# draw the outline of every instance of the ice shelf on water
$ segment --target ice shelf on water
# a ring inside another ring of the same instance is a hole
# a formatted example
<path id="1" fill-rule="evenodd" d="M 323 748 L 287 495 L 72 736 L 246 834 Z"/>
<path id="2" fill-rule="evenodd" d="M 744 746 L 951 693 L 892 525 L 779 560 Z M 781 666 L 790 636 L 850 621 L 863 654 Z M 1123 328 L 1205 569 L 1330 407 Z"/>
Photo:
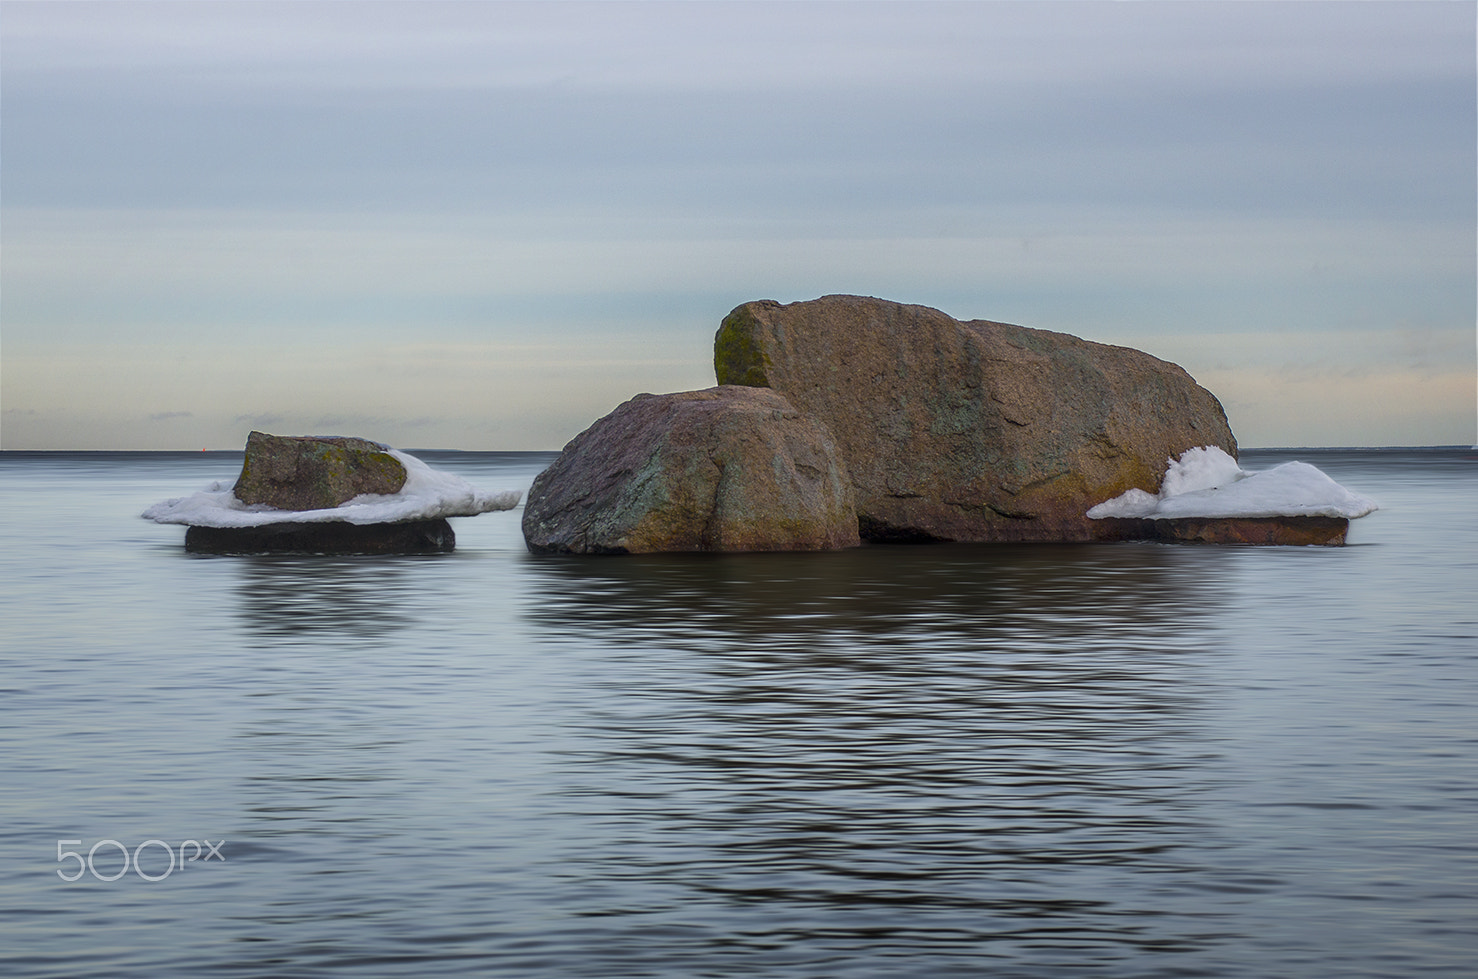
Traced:
<path id="1" fill-rule="evenodd" d="M 1261 472 L 1243 471 L 1234 459 L 1218 447 L 1206 446 L 1188 450 L 1176 460 L 1171 460 L 1158 495 L 1136 488 L 1087 510 L 1087 516 L 1094 519 L 1115 518 L 1158 519 L 1191 518 L 1253 518 L 1311 516 L 1358 518 L 1377 509 L 1377 503 L 1340 485 L 1317 468 L 1302 462 L 1289 462 Z"/>
<path id="2" fill-rule="evenodd" d="M 421 460 L 398 450 L 387 450 L 405 465 L 407 476 L 403 486 L 396 494 L 358 496 L 336 507 L 312 510 L 282 510 L 263 504 L 246 505 L 233 494 L 234 482 L 218 482 L 191 496 L 167 500 L 149 507 L 141 516 L 158 523 L 223 528 L 257 527 L 277 523 L 349 522 L 358 525 L 475 515 L 486 512 L 511 509 L 518 504 L 522 491 L 480 492 L 459 476 L 434 469 Z"/>

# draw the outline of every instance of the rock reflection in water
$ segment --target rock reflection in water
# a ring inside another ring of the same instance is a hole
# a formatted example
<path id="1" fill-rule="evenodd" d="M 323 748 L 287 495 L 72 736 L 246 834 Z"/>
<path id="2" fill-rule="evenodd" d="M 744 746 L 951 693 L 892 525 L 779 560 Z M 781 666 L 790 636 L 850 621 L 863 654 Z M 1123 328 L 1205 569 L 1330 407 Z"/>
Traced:
<path id="1" fill-rule="evenodd" d="M 386 637 L 414 622 L 410 604 L 400 599 L 414 594 L 414 583 L 404 580 L 408 562 L 428 560 L 422 557 L 402 556 L 375 557 L 371 556 L 334 557 L 321 555 L 261 555 L 232 558 L 243 566 L 239 586 L 240 618 L 250 635 L 265 643 L 306 640 L 332 643 L 336 639 L 359 642 Z"/>
<path id="2" fill-rule="evenodd" d="M 410 792 L 401 755 L 415 725 L 405 708 L 424 681 L 418 648 L 400 642 L 423 618 L 425 564 L 436 557 L 388 556 L 264 555 L 223 559 L 241 563 L 238 614 L 252 659 L 232 760 L 239 773 L 239 806 L 253 837 L 279 839 L 290 848 L 274 856 L 313 866 L 315 847 L 307 840 L 353 838 L 365 812 L 403 812 Z M 330 901 L 331 887 L 312 899 Z"/>
<path id="3" fill-rule="evenodd" d="M 774 964 L 867 948 L 940 955 L 930 974 L 950 974 L 960 954 L 1013 954 L 1019 961 L 1105 961 L 1153 950 L 1193 950 L 1221 938 L 1215 920 L 1177 916 L 1173 880 L 1202 871 L 1215 834 L 1196 813 L 1210 747 L 1199 738 L 1203 685 L 1198 673 L 1212 643 L 1197 621 L 1216 599 L 1217 569 L 1237 556 L 1153 545 L 1063 547 L 881 547 L 824 555 L 667 556 L 536 561 L 544 586 L 527 616 L 581 659 L 583 682 L 602 690 L 570 724 L 583 729 L 585 749 L 570 756 L 564 804 L 608 825 L 614 835 L 569 864 L 570 873 L 596 889 L 618 880 L 627 900 L 712 924 L 712 939 L 772 950 Z"/>
<path id="4" fill-rule="evenodd" d="M 555 633 L 594 630 L 618 644 L 656 639 L 707 644 L 798 639 L 840 632 L 853 639 L 952 635 L 1000 638 L 1029 620 L 1031 633 L 1062 634 L 1080 642 L 1085 622 L 1114 629 L 1129 625 L 1158 625 L 1179 634 L 1182 617 L 1215 600 L 1215 567 L 1190 549 L 1145 545 L 1103 546 L 1065 545 L 874 546 L 822 554 L 645 555 L 598 559 L 541 556 L 534 567 L 549 586 L 529 615 Z"/>

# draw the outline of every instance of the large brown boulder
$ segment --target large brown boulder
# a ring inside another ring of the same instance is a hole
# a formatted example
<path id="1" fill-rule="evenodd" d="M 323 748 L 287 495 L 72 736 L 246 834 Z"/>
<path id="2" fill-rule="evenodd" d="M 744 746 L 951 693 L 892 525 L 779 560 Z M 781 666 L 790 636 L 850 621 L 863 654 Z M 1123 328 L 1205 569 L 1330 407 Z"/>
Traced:
<path id="1" fill-rule="evenodd" d="M 395 494 L 402 488 L 408 475 L 404 464 L 378 443 L 354 437 L 276 436 L 254 431 L 249 434 L 242 470 L 233 490 L 235 496 L 246 504 L 264 504 L 283 510 L 310 510 L 334 508 L 361 494 Z"/>
<path id="2" fill-rule="evenodd" d="M 1236 444 L 1220 403 L 1180 368 L 1136 350 L 1086 341 L 1069 335 L 982 320 L 960 322 L 933 308 L 851 296 L 830 296 L 786 305 L 771 301 L 746 302 L 727 315 L 715 338 L 715 368 L 719 383 L 769 387 L 830 429 L 854 485 L 862 536 L 871 540 L 1070 541 L 1105 539 L 1110 529 L 1084 515 L 1090 507 L 1132 488 L 1156 492 L 1168 460 L 1195 446 L 1216 445 L 1235 457 Z"/>
<path id="3" fill-rule="evenodd" d="M 529 491 L 522 526 L 527 545 L 534 552 L 609 553 L 684 551 L 820 550 L 856 546 L 859 542 L 851 485 L 825 425 L 800 414 L 777 392 L 750 387 L 722 387 L 665 395 L 637 395 L 569 442 L 552 466 L 538 476 Z"/>

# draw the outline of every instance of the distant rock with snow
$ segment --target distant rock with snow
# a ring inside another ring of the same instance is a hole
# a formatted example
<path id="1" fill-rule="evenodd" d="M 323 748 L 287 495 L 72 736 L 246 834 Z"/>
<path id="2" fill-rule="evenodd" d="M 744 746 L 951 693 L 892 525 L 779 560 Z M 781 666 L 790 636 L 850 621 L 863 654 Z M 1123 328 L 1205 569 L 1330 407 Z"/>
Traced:
<path id="1" fill-rule="evenodd" d="M 674 551 L 746 551 L 825 550 L 855 546 L 859 543 L 851 486 L 830 434 L 822 423 L 802 415 L 776 392 L 749 387 L 722 386 L 703 390 L 632 398 L 576 436 L 531 487 L 521 526 L 528 548 L 537 553 L 617 554 Z"/>
<path id="2" fill-rule="evenodd" d="M 1377 503 L 1340 485 L 1317 468 L 1304 462 L 1289 462 L 1261 472 L 1245 472 L 1232 457 L 1214 446 L 1189 449 L 1176 459 L 1167 459 L 1168 466 L 1157 494 L 1134 489 L 1089 508 L 1086 516 L 1101 523 L 1113 536 L 1213 543 L 1335 545 L 1345 543 L 1349 521 L 1377 510 Z"/>
<path id="3" fill-rule="evenodd" d="M 514 508 L 522 495 L 519 491 L 481 492 L 456 475 L 435 470 L 416 457 L 368 440 L 343 437 L 282 437 L 251 433 L 241 476 L 233 483 L 216 483 L 190 496 L 166 500 L 147 509 L 142 516 L 157 523 L 187 525 L 186 550 L 217 553 L 428 553 L 452 551 L 456 538 L 446 518 Z"/>
<path id="4" fill-rule="evenodd" d="M 1137 350 L 1087 341 L 1065 334 L 982 320 L 961 322 L 936 309 L 856 296 L 829 296 L 785 305 L 770 300 L 745 303 L 726 316 L 715 338 L 715 368 L 719 383 L 771 388 L 830 429 L 854 485 L 862 538 L 880 541 L 1086 541 L 1114 537 L 1112 529 L 1084 515 L 1093 504 L 1132 489 L 1158 493 L 1166 459 L 1208 444 L 1235 456 L 1236 444 L 1220 402 L 1179 367 Z"/>

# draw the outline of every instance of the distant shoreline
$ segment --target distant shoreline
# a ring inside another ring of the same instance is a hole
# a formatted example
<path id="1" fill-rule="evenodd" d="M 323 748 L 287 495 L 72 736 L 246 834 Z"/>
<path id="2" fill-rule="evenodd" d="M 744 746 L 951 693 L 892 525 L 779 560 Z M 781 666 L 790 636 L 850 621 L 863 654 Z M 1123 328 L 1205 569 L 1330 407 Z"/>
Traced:
<path id="1" fill-rule="evenodd" d="M 0 449 L 0 457 L 51 456 L 66 454 L 103 456 L 108 455 L 141 455 L 230 456 L 241 457 L 244 453 L 241 448 L 233 449 L 22 449 L 18 450 Z M 1478 451 L 1478 445 L 1451 444 L 1447 445 L 1372 446 L 1239 446 L 1239 452 L 1374 452 L 1441 451 L 1470 452 Z M 557 455 L 562 449 L 514 450 L 439 448 L 412 448 L 402 450 L 414 454 L 535 456 L 540 455 Z"/>

